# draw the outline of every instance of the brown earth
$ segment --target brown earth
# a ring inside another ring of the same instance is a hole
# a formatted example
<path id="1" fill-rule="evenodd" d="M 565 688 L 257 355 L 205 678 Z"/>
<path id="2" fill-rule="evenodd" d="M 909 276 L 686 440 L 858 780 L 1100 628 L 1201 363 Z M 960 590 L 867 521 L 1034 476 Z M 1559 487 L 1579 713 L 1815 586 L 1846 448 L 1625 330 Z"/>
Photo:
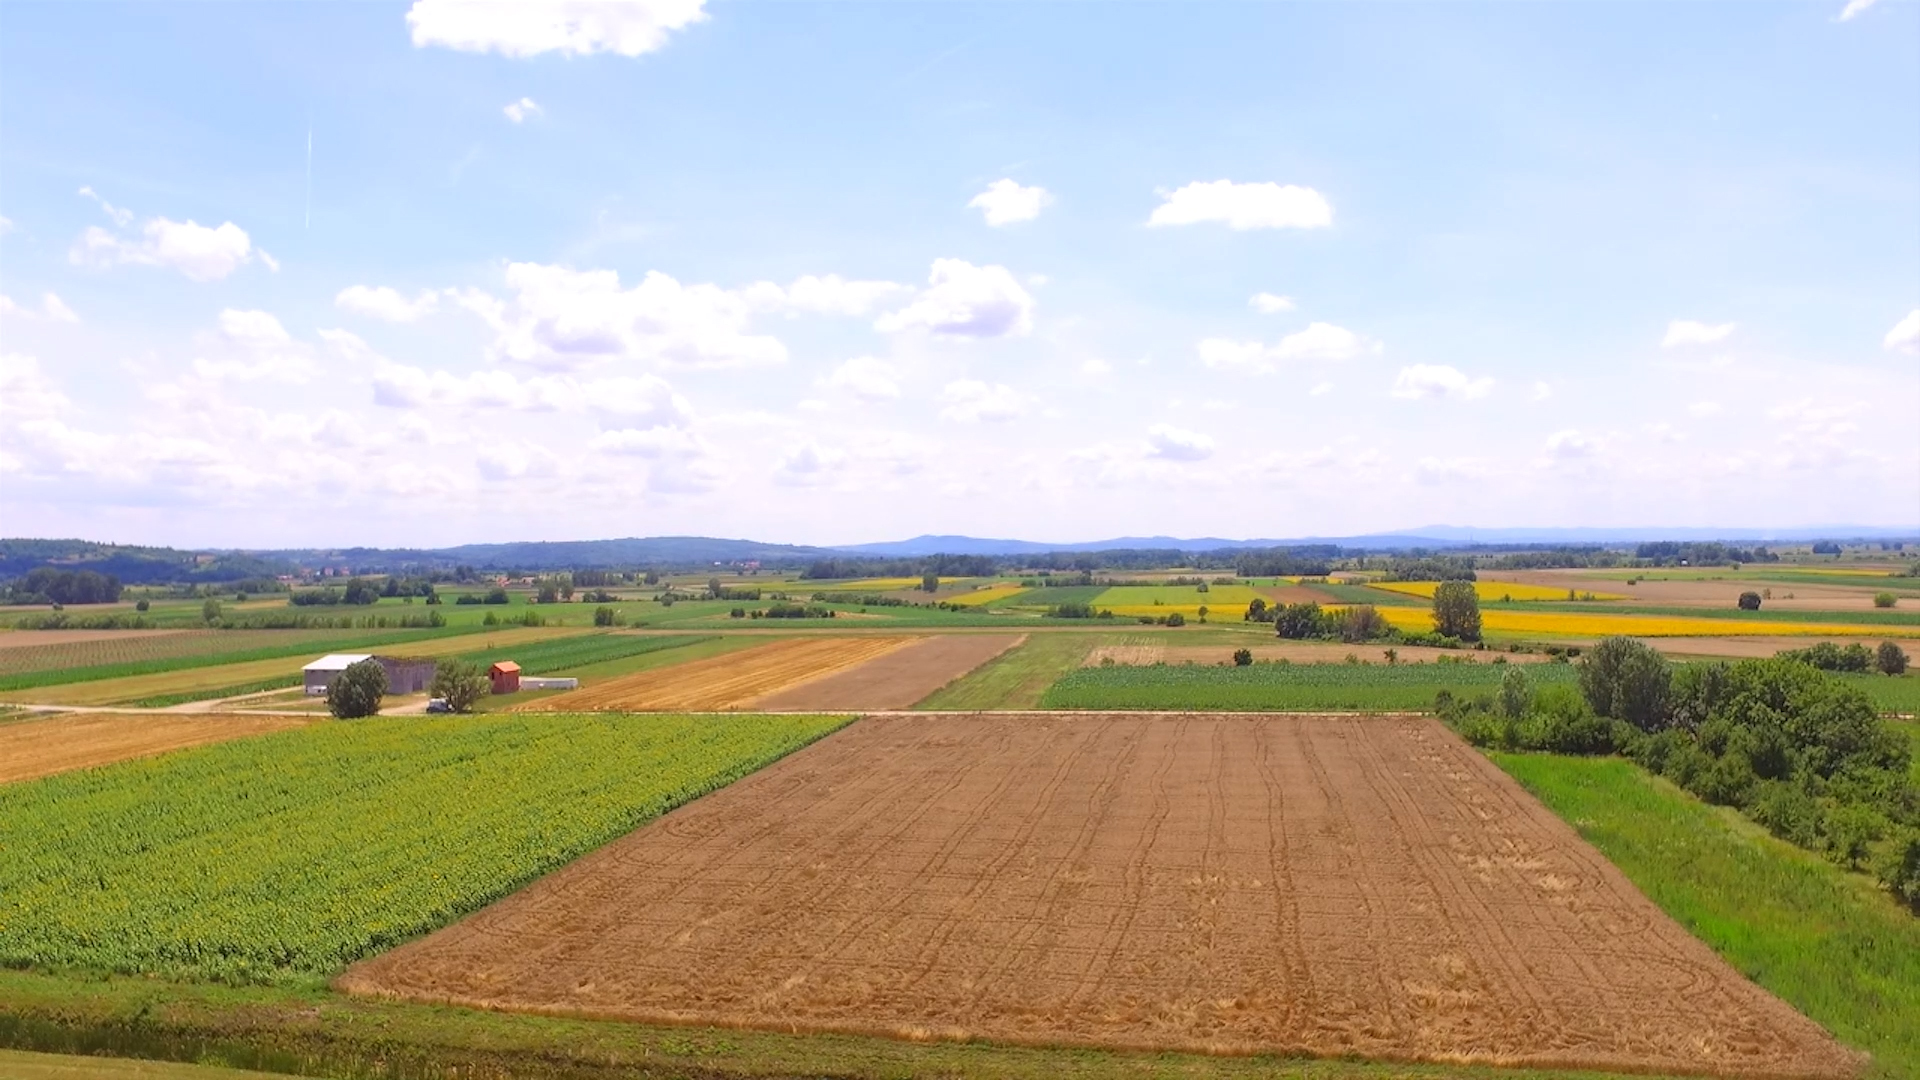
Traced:
<path id="1" fill-rule="evenodd" d="M 838 711 L 890 710 L 908 708 L 960 677 L 1026 640 L 1025 635 L 1003 635 L 932 636 L 831 676 L 769 695 L 749 704 L 754 709 Z"/>
<path id="2" fill-rule="evenodd" d="M 920 636 L 863 636 L 859 637 L 816 637 L 783 639 L 752 648 L 610 679 L 572 691 L 512 707 L 511 711 L 567 712 L 572 711 L 622 711 L 717 710 L 736 709 L 782 690 L 827 677 L 921 640 Z"/>
<path id="3" fill-rule="evenodd" d="M 140 757 L 303 726 L 314 721 L 308 718 L 279 716 L 136 714 L 63 714 L 56 717 L 0 724 L 0 783 L 13 782 Z"/>
<path id="4" fill-rule="evenodd" d="M 1223 644 L 1212 646 L 1134 644 L 1094 647 L 1081 666 L 1100 666 L 1109 656 L 1117 664 L 1137 665 L 1194 663 L 1199 664 L 1232 663 L 1232 653 L 1239 648 L 1247 648 L 1258 661 L 1289 660 L 1298 663 L 1341 663 L 1350 655 L 1368 663 L 1384 663 L 1386 647 L 1378 645 L 1354 645 L 1330 642 L 1282 641 L 1266 640 L 1259 644 Z M 1412 646 L 1399 646 L 1394 648 L 1399 663 L 1433 662 L 1439 660 L 1489 660 L 1496 655 L 1514 663 L 1544 662 L 1553 659 L 1545 654 L 1464 651 Z"/>
<path id="5" fill-rule="evenodd" d="M 146 638 L 192 632 L 180 629 L 160 630 L 135 630 L 12 630 L 0 631 L 0 649 L 57 645 L 135 638 Z"/>
<path id="6" fill-rule="evenodd" d="M 343 990 L 489 1008 L 789 1030 L 1232 1053 L 1267 1052 L 1742 1076 L 1843 1077 L 1860 1062 L 1819 1028 L 1742 977 L 1637 892 L 1607 861 L 1491 764 L 1429 718 L 987 714 L 869 718 L 748 778 L 674 812 L 453 926 L 350 968 L 337 982 Z"/>

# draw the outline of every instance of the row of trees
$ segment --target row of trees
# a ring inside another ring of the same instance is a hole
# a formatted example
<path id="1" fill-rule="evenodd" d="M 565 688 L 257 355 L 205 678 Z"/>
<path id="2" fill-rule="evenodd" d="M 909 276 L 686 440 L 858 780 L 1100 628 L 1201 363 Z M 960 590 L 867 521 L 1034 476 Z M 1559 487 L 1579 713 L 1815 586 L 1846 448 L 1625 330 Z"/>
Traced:
<path id="1" fill-rule="evenodd" d="M 1464 702 L 1444 693 L 1436 705 L 1444 718 L 1477 745 L 1583 754 L 1623 754 L 1710 802 L 1735 807 L 1780 837 L 1851 868 L 1871 868 L 1894 894 L 1920 911 L 1920 792 L 1911 781 L 1909 742 L 1883 722 L 1865 694 L 1793 655 L 1728 663 L 1673 665 L 1648 645 L 1617 636 L 1601 641 L 1580 664 L 1578 688 L 1550 687 L 1535 693 L 1521 665 L 1507 670 L 1498 694 Z"/>
<path id="2" fill-rule="evenodd" d="M 9 584 L 6 603 L 17 604 L 57 604 L 62 606 L 113 603 L 121 599 L 122 585 L 118 576 L 87 570 L 65 570 L 39 566 Z"/>

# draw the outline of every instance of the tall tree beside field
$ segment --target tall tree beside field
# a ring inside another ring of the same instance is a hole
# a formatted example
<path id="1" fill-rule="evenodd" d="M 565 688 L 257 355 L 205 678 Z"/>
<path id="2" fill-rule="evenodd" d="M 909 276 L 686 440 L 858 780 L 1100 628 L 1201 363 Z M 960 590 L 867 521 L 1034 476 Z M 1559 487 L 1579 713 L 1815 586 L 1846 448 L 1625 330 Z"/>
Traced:
<path id="1" fill-rule="evenodd" d="M 1890 676 L 1898 676 L 1904 674 L 1908 666 L 1909 660 L 1908 656 L 1894 641 L 1882 641 L 1876 652 L 1876 666 L 1883 673 Z"/>
<path id="2" fill-rule="evenodd" d="M 389 684 L 385 668 L 375 659 L 370 658 L 348 665 L 329 685 L 326 697 L 329 711 L 336 718 L 359 718 L 377 714 Z"/>
<path id="3" fill-rule="evenodd" d="M 922 591 L 929 593 L 933 593 L 937 592 L 939 585 L 939 578 L 938 574 L 929 572 L 923 575 L 920 587 Z"/>
<path id="4" fill-rule="evenodd" d="M 490 686 L 487 676 L 476 663 L 460 660 L 448 660 L 437 665 L 429 690 L 430 696 L 445 700 L 454 713 L 469 713 L 478 700 L 489 692 Z"/>
<path id="5" fill-rule="evenodd" d="M 1668 707 L 1672 689 L 1672 673 L 1668 662 L 1654 649 L 1632 638 L 1614 635 L 1599 642 L 1580 665 L 1579 681 L 1582 692 L 1597 715 L 1626 721 L 1643 732 L 1655 732 L 1666 727 L 1670 719 Z M 1713 677 L 1703 672 L 1695 678 Z"/>
<path id="6" fill-rule="evenodd" d="M 1474 584 L 1469 581 L 1443 581 L 1436 587 L 1432 601 L 1432 617 L 1436 632 L 1465 641 L 1478 641 L 1481 636 L 1482 621 Z"/>

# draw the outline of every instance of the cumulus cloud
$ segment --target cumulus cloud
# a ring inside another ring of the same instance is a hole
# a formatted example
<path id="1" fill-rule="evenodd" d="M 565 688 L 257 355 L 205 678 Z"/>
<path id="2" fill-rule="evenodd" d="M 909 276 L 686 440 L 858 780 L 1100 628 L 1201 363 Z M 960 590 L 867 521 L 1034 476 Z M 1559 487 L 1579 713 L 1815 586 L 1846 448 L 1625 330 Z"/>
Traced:
<path id="1" fill-rule="evenodd" d="M 51 418 L 67 411 L 72 404 L 41 368 L 38 358 L 25 354 L 0 353 L 0 416 L 8 425 Z"/>
<path id="2" fill-rule="evenodd" d="M 124 238 L 97 226 L 86 229 L 68 254 L 73 264 L 103 267 L 126 264 L 158 266 L 177 270 L 196 283 L 223 279 L 253 258 L 253 249 L 247 233 L 230 221 L 212 229 L 192 221 L 178 222 L 162 217 L 147 221 L 139 238 Z"/>
<path id="3" fill-rule="evenodd" d="M 16 227 L 14 222 L 9 218 L 0 214 L 0 235 L 5 235 L 12 232 Z"/>
<path id="4" fill-rule="evenodd" d="M 740 289 L 740 294 L 750 307 L 757 312 L 862 316 L 894 296 L 914 292 L 911 286 L 883 280 L 848 280 L 834 274 L 802 276 L 786 287 L 770 282 L 759 282 Z"/>
<path id="5" fill-rule="evenodd" d="M 1449 398 L 1471 400 L 1483 397 L 1492 389 L 1493 381 L 1491 377 L 1470 378 L 1452 366 L 1417 364 L 1401 368 L 1392 389 L 1392 396 L 1405 399 L 1426 399 Z"/>
<path id="6" fill-rule="evenodd" d="M 1341 361 L 1380 352 L 1383 346 L 1369 338 L 1329 323 L 1313 322 L 1304 330 L 1285 337 L 1275 344 L 1217 338 L 1204 339 L 1198 343 L 1197 350 L 1202 362 L 1211 368 L 1259 374 L 1273 372 L 1283 363 L 1303 361 Z"/>
<path id="7" fill-rule="evenodd" d="M 488 480 L 499 481 L 549 477 L 559 473 L 559 459 L 553 452 L 538 444 L 526 441 L 488 443 L 476 455 L 475 463 L 480 474 Z"/>
<path id="8" fill-rule="evenodd" d="M 1272 314 L 1293 311 L 1297 304 L 1291 297 L 1265 292 L 1260 292 L 1251 297 L 1249 301 L 1250 307 L 1264 314 Z"/>
<path id="9" fill-rule="evenodd" d="M 1022 186 L 1012 179 L 1002 179 L 989 184 L 986 189 L 968 202 L 967 207 L 982 210 L 986 224 L 996 227 L 1032 220 L 1038 217 L 1042 209 L 1053 201 L 1052 195 L 1040 186 Z"/>
<path id="10" fill-rule="evenodd" d="M 304 382 L 313 374 L 315 367 L 310 346 L 295 341 L 276 316 L 264 311 L 225 309 L 219 314 L 216 333 L 202 336 L 201 343 L 211 353 L 193 359 L 193 372 L 205 379 L 249 381 L 268 379 L 289 382 Z"/>
<path id="11" fill-rule="evenodd" d="M 1553 398 L 1553 390 L 1551 385 L 1544 381 L 1535 381 L 1530 397 L 1531 402 L 1542 402 Z"/>
<path id="12" fill-rule="evenodd" d="M 645 429 L 624 428 L 603 431 L 591 441 L 590 446 L 594 449 L 610 453 L 655 459 L 696 457 L 706 454 L 706 448 L 697 435 L 683 428 L 672 426 L 661 426 Z"/>
<path id="13" fill-rule="evenodd" d="M 774 468 L 774 478 L 777 483 L 792 486 L 812 486 L 826 482 L 847 463 L 847 455 L 842 451 L 823 447 L 811 440 L 806 440 L 784 452 Z"/>
<path id="14" fill-rule="evenodd" d="M 1596 438 L 1586 435 L 1575 429 L 1565 429 L 1550 435 L 1545 443 L 1544 450 L 1548 458 L 1558 460 L 1568 460 L 1590 458 L 1600 451 L 1600 443 Z"/>
<path id="15" fill-rule="evenodd" d="M 1736 327 L 1733 323 L 1711 325 L 1691 320 L 1675 320 L 1670 323 L 1661 344 L 1662 348 L 1716 343 L 1728 337 Z"/>
<path id="16" fill-rule="evenodd" d="M 664 273 L 650 272 L 633 288 L 622 288 L 616 271 L 577 271 L 559 266 L 515 262 L 507 267 L 506 282 L 516 295 L 505 303 L 476 290 L 454 296 L 455 302 L 485 319 L 496 333 L 489 352 L 494 357 L 552 369 L 574 369 L 606 361 L 623 360 L 658 364 L 663 367 L 701 369 L 753 367 L 785 363 L 788 351 L 777 338 L 747 333 L 750 305 L 740 295 L 710 284 L 684 285 Z"/>
<path id="17" fill-rule="evenodd" d="M 489 0 L 416 0 L 406 16 L 415 47 L 440 46 L 467 52 L 497 52 L 508 57 L 528 57 L 556 50 L 564 55 L 589 55 L 603 51 L 633 58 L 663 48 L 670 33 L 706 19 L 703 0 L 552 0 L 542 3 L 500 3 Z"/>
<path id="18" fill-rule="evenodd" d="M 943 417 L 963 423 L 986 422 L 1001 422 L 1013 419 L 1024 413 L 1028 402 L 1024 396 L 1005 384 L 991 384 L 978 380 L 957 380 L 946 384 L 941 399 L 947 403 L 940 413 Z"/>
<path id="19" fill-rule="evenodd" d="M 1920 353 L 1920 309 L 1915 309 L 1893 327 L 1883 338 L 1883 347 L 1889 350 L 1911 353 Z"/>
<path id="20" fill-rule="evenodd" d="M 843 389 L 857 398 L 867 401 L 878 401 L 898 398 L 901 393 L 898 383 L 898 372 L 889 362 L 873 357 L 855 357 L 842 363 L 820 381 L 821 385 L 831 388 Z"/>
<path id="21" fill-rule="evenodd" d="M 1692 415 L 1698 417 L 1707 417 L 1716 415 L 1723 411 L 1722 405 L 1716 401 L 1705 400 L 1692 403 L 1688 407 L 1688 412 Z"/>
<path id="22" fill-rule="evenodd" d="M 1838 17 L 1839 21 L 1849 21 L 1873 6 L 1878 0 L 1848 0 Z"/>
<path id="23" fill-rule="evenodd" d="M 54 322 L 77 323 L 81 320 L 55 293 L 48 292 L 43 295 L 39 310 L 21 306 L 5 295 L 0 295 L 0 317 L 29 319 L 43 319 Z"/>
<path id="24" fill-rule="evenodd" d="M 948 336 L 982 338 L 1024 335 L 1031 330 L 1034 300 L 1004 266 L 975 266 L 961 259 L 935 259 L 930 273 L 929 287 L 905 308 L 880 317 L 875 324 L 876 329 L 888 333 L 917 328 Z"/>
<path id="25" fill-rule="evenodd" d="M 644 427 L 687 424 L 694 417 L 691 405 L 664 380 L 652 374 L 585 379 L 562 375 L 539 375 L 523 378 L 509 371 L 490 369 L 458 375 L 447 371 L 383 362 L 372 373 L 375 403 L 393 408 L 498 409 L 525 412 L 591 412 L 620 427 Z"/>
<path id="26" fill-rule="evenodd" d="M 1332 210 L 1328 201 L 1315 189 L 1269 182 L 1236 184 L 1228 180 L 1194 182 L 1162 196 L 1164 202 L 1151 213 L 1148 226 L 1182 225 L 1217 222 L 1236 230 L 1267 228 L 1318 228 L 1332 225 Z"/>
<path id="27" fill-rule="evenodd" d="M 1198 461 L 1212 456 L 1215 451 L 1215 443 L 1211 437 L 1164 424 L 1155 424 L 1149 430 L 1148 439 L 1150 456 L 1177 461 Z"/>
<path id="28" fill-rule="evenodd" d="M 435 310 L 438 304 L 438 296 L 433 290 L 424 290 L 410 301 L 395 289 L 385 286 L 373 287 L 354 285 L 342 290 L 335 298 L 335 305 L 342 310 L 390 322 L 411 322 Z"/>
<path id="29" fill-rule="evenodd" d="M 512 123 L 520 124 L 530 117 L 543 114 L 544 110 L 531 97 L 524 97 L 503 107 L 503 113 Z"/>

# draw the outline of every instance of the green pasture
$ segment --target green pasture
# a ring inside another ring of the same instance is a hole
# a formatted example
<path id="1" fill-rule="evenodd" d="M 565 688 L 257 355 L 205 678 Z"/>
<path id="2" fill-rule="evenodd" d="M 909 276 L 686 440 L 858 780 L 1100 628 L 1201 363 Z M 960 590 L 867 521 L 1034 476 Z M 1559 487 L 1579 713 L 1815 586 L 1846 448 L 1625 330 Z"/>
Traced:
<path id="1" fill-rule="evenodd" d="M 1888 1079 L 1920 1077 L 1920 919 L 1899 907 L 1865 875 L 1849 873 L 1773 837 L 1728 809 L 1711 807 L 1624 759 L 1495 754 L 1490 757 L 1608 857 L 1650 899 L 1749 977 L 1829 1029 L 1843 1041 L 1875 1055 L 1869 1076 Z"/>
<path id="2" fill-rule="evenodd" d="M 1044 708 L 1103 710 L 1219 710 L 1223 711 L 1428 710 L 1442 688 L 1458 696 L 1494 692 L 1509 666 L 1490 663 L 1436 663 L 1374 664 L 1261 662 L 1246 666 L 1189 664 L 1105 665 L 1068 670 L 1040 697 Z M 1527 675 L 1534 686 L 1573 685 L 1577 676 L 1572 664 L 1526 664 Z"/>

